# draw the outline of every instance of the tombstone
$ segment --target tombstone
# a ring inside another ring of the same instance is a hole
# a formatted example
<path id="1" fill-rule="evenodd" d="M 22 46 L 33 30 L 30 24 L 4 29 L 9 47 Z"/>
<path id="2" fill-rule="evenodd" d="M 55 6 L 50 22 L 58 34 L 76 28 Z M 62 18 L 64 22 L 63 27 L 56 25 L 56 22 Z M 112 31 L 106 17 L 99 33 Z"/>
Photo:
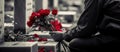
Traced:
<path id="1" fill-rule="evenodd" d="M 14 8 L 15 6 L 14 13 L 14 23 L 15 21 L 14 26 L 14 32 L 17 33 L 20 31 L 24 34 L 26 33 L 26 28 L 27 28 L 26 24 L 27 20 L 31 14 L 33 10 L 32 5 L 33 5 L 32 1 L 33 3 L 33 0 L 14 0 Z"/>
<path id="2" fill-rule="evenodd" d="M 35 11 L 37 11 L 42 8 L 43 9 L 47 9 L 48 7 L 48 0 L 35 0 Z"/>
<path id="3" fill-rule="evenodd" d="M 58 0 L 54 0 L 53 5 L 54 8 L 58 8 L 58 3 L 59 1 Z"/>
<path id="4" fill-rule="evenodd" d="M 48 6 L 50 9 L 57 8 L 58 8 L 58 6 L 59 0 L 48 0 Z"/>
<path id="5" fill-rule="evenodd" d="M 0 0 L 0 43 L 1 43 L 5 40 L 3 39 L 4 33 L 4 0 Z"/>

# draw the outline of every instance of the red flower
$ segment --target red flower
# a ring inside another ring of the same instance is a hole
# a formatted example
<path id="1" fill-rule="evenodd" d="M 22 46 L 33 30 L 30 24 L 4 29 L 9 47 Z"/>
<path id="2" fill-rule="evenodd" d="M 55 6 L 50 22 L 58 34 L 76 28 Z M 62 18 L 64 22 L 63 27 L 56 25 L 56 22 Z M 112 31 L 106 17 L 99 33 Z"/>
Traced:
<path id="1" fill-rule="evenodd" d="M 62 24 L 61 23 L 57 24 L 61 27 L 59 28 L 62 28 Z"/>
<path id="2" fill-rule="evenodd" d="M 61 23 L 57 20 L 49 22 L 53 25 L 53 26 L 56 31 L 63 31 L 61 30 L 62 26 Z"/>
<path id="3" fill-rule="evenodd" d="M 42 16 L 44 11 L 45 10 L 41 9 L 37 12 L 37 18 L 40 18 L 41 16 L 41 14 Z"/>
<path id="4" fill-rule="evenodd" d="M 52 12 L 53 15 L 57 15 L 58 11 L 59 10 L 53 9 Z"/>
<path id="5" fill-rule="evenodd" d="M 44 9 L 46 10 L 41 10 L 39 13 L 43 16 L 48 16 L 50 12 L 50 10 L 48 9 Z"/>
<path id="6" fill-rule="evenodd" d="M 48 16 L 50 14 L 50 10 L 49 9 L 45 9 L 45 13 L 46 11 L 45 15 Z"/>
<path id="7" fill-rule="evenodd" d="M 60 27 L 61 26 L 55 26 L 57 32 L 58 31 L 62 31 Z"/>
<path id="8" fill-rule="evenodd" d="M 30 21 L 34 21 L 35 19 L 35 17 L 34 16 L 30 16 L 29 19 Z"/>
<path id="9" fill-rule="evenodd" d="M 27 21 L 28 28 L 29 26 L 30 28 L 33 24 L 33 22 L 31 21 Z"/>
<path id="10" fill-rule="evenodd" d="M 34 34 L 35 39 L 36 38 L 39 38 L 39 35 L 38 34 Z"/>
<path id="11" fill-rule="evenodd" d="M 35 12 L 34 12 L 30 15 L 34 17 L 38 14 Z"/>
<path id="12" fill-rule="evenodd" d="M 39 42 L 42 41 L 42 38 L 39 38 L 38 42 L 39 40 Z"/>
<path id="13" fill-rule="evenodd" d="M 35 12 L 33 12 L 29 18 L 30 21 L 34 21 L 35 20 L 35 16 L 38 16 L 39 14 Z"/>
<path id="14" fill-rule="evenodd" d="M 40 15 L 40 13 L 39 13 L 36 14 L 38 18 Z"/>

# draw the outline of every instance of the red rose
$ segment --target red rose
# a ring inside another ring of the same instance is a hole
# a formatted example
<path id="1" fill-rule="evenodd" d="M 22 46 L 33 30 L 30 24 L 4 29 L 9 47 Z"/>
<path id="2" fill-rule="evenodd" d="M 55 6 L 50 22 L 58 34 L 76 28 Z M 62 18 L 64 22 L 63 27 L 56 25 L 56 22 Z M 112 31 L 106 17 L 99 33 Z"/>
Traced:
<path id="1" fill-rule="evenodd" d="M 53 25 L 58 25 L 58 20 L 54 20 L 54 21 L 49 22 Z"/>
<path id="2" fill-rule="evenodd" d="M 37 13 L 35 12 L 34 12 L 30 15 L 34 17 L 35 17 Z"/>
<path id="3" fill-rule="evenodd" d="M 33 22 L 31 21 L 27 21 L 28 28 L 29 26 L 30 28 L 33 24 Z"/>
<path id="4" fill-rule="evenodd" d="M 35 19 L 35 17 L 34 16 L 30 16 L 29 19 L 30 21 L 34 21 Z"/>
<path id="5" fill-rule="evenodd" d="M 62 26 L 61 23 L 57 20 L 49 22 L 53 25 L 53 26 L 56 31 L 63 31 L 61 30 Z"/>
<path id="6" fill-rule="evenodd" d="M 59 10 L 53 9 L 52 12 L 53 15 L 57 15 L 58 11 Z"/>
<path id="7" fill-rule="evenodd" d="M 41 10 L 41 12 L 38 12 L 43 16 L 45 16 L 45 10 Z"/>
<path id="8" fill-rule="evenodd" d="M 36 13 L 36 14 L 39 18 L 40 14 L 40 13 Z"/>
<path id="9" fill-rule="evenodd" d="M 38 42 L 39 40 L 39 42 L 42 41 L 42 38 L 39 38 Z"/>
<path id="10" fill-rule="evenodd" d="M 50 13 L 50 10 L 49 9 L 45 9 L 45 14 L 47 17 Z"/>
<path id="11" fill-rule="evenodd" d="M 62 24 L 61 23 L 57 24 L 61 27 L 59 28 L 62 28 Z"/>
<path id="12" fill-rule="evenodd" d="M 40 18 L 41 16 L 41 14 L 39 13 L 37 13 L 37 18 Z"/>
<path id="13" fill-rule="evenodd" d="M 55 26 L 56 31 L 62 31 L 60 27 L 61 26 Z"/>
<path id="14" fill-rule="evenodd" d="M 48 16 L 50 12 L 50 10 L 48 9 L 44 9 L 46 10 L 41 10 L 41 12 L 38 12 L 43 16 Z"/>
<path id="15" fill-rule="evenodd" d="M 40 18 L 43 14 L 44 10 L 42 9 L 40 9 L 37 13 L 38 18 Z"/>
<path id="16" fill-rule="evenodd" d="M 35 16 L 37 16 L 39 15 L 35 12 L 33 12 L 29 18 L 30 21 L 34 21 L 35 20 Z"/>
<path id="17" fill-rule="evenodd" d="M 36 38 L 39 38 L 39 35 L 38 34 L 34 34 L 35 39 Z"/>

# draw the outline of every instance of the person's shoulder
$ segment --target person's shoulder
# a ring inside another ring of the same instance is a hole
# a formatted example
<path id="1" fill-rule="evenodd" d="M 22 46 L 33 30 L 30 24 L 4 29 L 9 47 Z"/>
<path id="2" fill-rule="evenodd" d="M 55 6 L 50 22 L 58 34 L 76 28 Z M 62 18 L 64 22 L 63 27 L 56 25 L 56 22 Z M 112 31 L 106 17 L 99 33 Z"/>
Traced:
<path id="1" fill-rule="evenodd" d="M 120 0 L 104 0 L 107 2 L 120 2 Z"/>
<path id="2" fill-rule="evenodd" d="M 120 0 L 104 0 L 104 3 L 107 5 L 112 4 L 116 5 L 114 4 L 120 3 Z"/>

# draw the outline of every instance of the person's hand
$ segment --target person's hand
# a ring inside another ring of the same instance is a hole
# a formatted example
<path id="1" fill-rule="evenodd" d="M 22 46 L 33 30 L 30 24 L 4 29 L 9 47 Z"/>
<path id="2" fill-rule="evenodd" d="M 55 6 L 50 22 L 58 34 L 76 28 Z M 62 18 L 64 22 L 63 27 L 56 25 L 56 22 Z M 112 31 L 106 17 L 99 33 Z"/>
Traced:
<path id="1" fill-rule="evenodd" d="M 58 31 L 54 32 L 50 32 L 52 38 L 57 42 L 61 42 L 64 38 L 65 34 L 64 36 L 64 32 L 61 32 Z"/>
<path id="2" fill-rule="evenodd" d="M 65 34 L 64 39 L 65 41 L 69 42 L 74 38 L 71 34 L 70 31 L 65 32 L 67 33 L 63 33 Z"/>

